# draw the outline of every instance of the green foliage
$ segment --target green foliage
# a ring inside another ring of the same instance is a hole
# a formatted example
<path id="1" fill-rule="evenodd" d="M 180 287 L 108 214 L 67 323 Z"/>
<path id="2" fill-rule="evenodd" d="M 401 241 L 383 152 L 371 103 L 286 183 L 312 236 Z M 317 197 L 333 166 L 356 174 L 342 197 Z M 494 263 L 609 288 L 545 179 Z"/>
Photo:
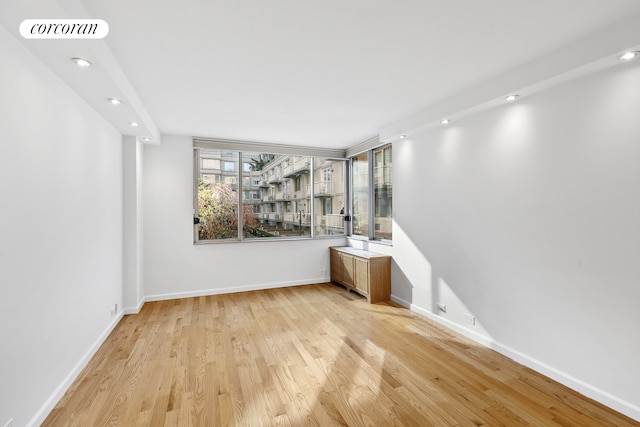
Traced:
<path id="1" fill-rule="evenodd" d="M 237 238 L 238 222 L 238 195 L 228 184 L 220 184 L 212 185 L 204 179 L 199 179 L 198 184 L 198 214 L 200 218 L 199 233 L 199 239 L 204 240 Z M 246 232 L 252 233 L 257 224 L 250 206 L 243 206 L 243 227 Z"/>
<path id="2" fill-rule="evenodd" d="M 263 170 L 264 167 L 276 157 L 272 154 L 269 154 L 261 153 L 258 159 L 252 158 L 250 163 L 250 167 L 251 171 L 259 171 Z"/>

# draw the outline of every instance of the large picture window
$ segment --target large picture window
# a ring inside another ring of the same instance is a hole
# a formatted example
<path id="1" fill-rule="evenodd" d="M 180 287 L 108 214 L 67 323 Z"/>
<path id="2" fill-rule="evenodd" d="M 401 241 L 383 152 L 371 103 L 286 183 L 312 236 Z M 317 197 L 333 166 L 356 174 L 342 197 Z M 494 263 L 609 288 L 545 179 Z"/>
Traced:
<path id="1" fill-rule="evenodd" d="M 233 151 L 199 147 L 196 151 L 196 198 L 195 215 L 198 219 L 195 236 L 196 242 L 263 239 L 302 238 L 345 234 L 345 216 L 346 161 L 342 159 L 251 151 Z"/>

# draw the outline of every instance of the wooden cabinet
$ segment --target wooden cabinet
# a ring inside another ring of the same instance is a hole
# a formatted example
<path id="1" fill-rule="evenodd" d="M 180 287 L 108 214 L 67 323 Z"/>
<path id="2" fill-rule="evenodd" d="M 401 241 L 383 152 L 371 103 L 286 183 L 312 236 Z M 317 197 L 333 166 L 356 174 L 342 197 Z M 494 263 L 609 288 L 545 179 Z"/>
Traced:
<path id="1" fill-rule="evenodd" d="M 367 297 L 369 304 L 389 300 L 391 288 L 390 269 L 391 258 L 392 257 L 350 247 L 330 247 L 331 280 L 344 286 L 348 289 Z"/>

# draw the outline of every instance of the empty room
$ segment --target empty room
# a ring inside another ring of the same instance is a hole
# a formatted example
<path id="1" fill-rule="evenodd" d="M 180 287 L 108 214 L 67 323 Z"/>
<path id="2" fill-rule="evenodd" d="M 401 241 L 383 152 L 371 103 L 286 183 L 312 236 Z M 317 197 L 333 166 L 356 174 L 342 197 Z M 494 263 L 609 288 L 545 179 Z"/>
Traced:
<path id="1" fill-rule="evenodd" d="M 0 3 L 0 356 L 0 427 L 67 426 L 640 426 L 640 308 L 640 3 L 636 0 L 474 0 L 326 1 L 6 0 Z"/>

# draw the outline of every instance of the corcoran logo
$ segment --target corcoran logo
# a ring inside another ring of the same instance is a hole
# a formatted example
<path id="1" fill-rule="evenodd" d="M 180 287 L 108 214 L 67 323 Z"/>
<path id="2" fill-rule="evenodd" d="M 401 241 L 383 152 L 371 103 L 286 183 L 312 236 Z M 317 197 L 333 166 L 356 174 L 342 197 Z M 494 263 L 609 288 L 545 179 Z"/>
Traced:
<path id="1" fill-rule="evenodd" d="M 109 25 L 104 20 L 98 19 L 27 19 L 21 23 L 19 29 L 20 33 L 24 38 L 31 39 L 102 39 L 109 33 Z"/>

